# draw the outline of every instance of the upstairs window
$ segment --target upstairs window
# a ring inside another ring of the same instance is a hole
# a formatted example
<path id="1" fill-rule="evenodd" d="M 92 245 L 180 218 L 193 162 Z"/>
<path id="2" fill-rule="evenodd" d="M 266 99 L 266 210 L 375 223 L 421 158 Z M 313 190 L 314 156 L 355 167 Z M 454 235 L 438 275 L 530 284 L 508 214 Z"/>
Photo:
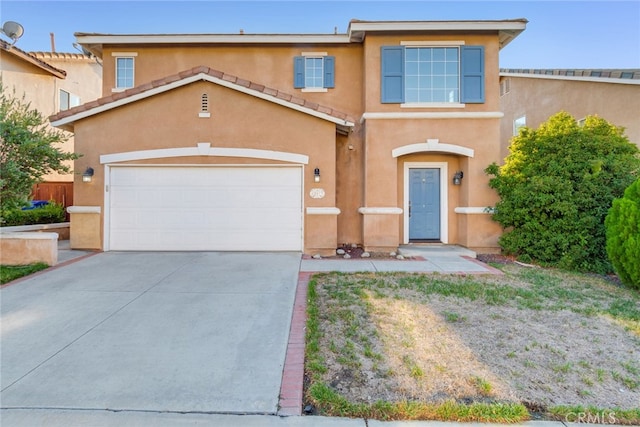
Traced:
<path id="1" fill-rule="evenodd" d="M 59 94 L 59 111 L 67 110 L 76 106 L 80 105 L 80 97 L 64 90 L 60 89 Z"/>
<path id="2" fill-rule="evenodd" d="M 479 46 L 383 46 L 381 54 L 381 103 L 484 103 L 484 46 Z"/>
<path id="3" fill-rule="evenodd" d="M 311 53 L 303 53 L 303 55 L 294 57 L 294 88 L 301 89 L 308 91 L 323 91 L 327 89 L 335 87 L 335 57 L 322 52 L 318 53 L 309 52 Z"/>
<path id="4" fill-rule="evenodd" d="M 405 79 L 404 102 L 411 103 L 437 102 L 442 103 L 446 102 L 455 103 L 459 102 L 459 49 L 455 47 L 426 47 L 412 48 L 406 47 L 405 52 Z"/>
<path id="5" fill-rule="evenodd" d="M 522 116 L 517 118 L 513 121 L 513 133 L 514 137 L 519 135 L 519 130 L 524 127 L 526 126 L 526 116 Z"/>
<path id="6" fill-rule="evenodd" d="M 111 55 L 115 57 L 115 90 L 123 90 L 134 87 L 135 79 L 134 80 L 135 72 L 135 58 L 138 54 L 134 52 L 115 52 Z"/>
<path id="7" fill-rule="evenodd" d="M 134 58 L 130 57 L 122 57 L 116 59 L 116 88 L 123 89 L 130 88 L 134 86 Z"/>

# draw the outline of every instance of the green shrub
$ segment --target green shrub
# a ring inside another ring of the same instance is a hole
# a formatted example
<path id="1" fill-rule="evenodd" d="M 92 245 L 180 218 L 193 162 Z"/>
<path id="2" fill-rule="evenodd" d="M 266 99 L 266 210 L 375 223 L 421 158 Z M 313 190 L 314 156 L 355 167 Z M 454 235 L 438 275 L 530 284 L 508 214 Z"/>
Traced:
<path id="1" fill-rule="evenodd" d="M 605 220 L 606 232 L 606 249 L 610 260 L 617 274 L 623 282 L 640 289 L 640 179 L 637 180 L 625 190 L 624 197 L 614 200 Z"/>
<path id="2" fill-rule="evenodd" d="M 0 220 L 0 224 L 3 226 L 14 226 L 38 224 L 46 224 L 64 222 L 65 220 L 65 213 L 63 205 L 51 202 L 47 205 L 29 210 L 13 209 L 2 210 Z"/>
<path id="3" fill-rule="evenodd" d="M 505 253 L 543 264 L 572 270 L 605 273 L 613 270 L 606 253 L 606 235 L 604 221 L 613 200 L 622 196 L 626 187 L 635 180 L 640 169 L 640 160 L 638 147 L 630 143 L 623 130 L 596 116 L 588 116 L 581 127 L 567 112 L 559 112 L 537 129 L 521 128 L 519 135 L 513 138 L 510 148 L 511 152 L 503 166 L 492 164 L 484 171 L 492 176 L 488 184 L 500 195 L 493 217 L 505 230 L 498 242 Z"/>

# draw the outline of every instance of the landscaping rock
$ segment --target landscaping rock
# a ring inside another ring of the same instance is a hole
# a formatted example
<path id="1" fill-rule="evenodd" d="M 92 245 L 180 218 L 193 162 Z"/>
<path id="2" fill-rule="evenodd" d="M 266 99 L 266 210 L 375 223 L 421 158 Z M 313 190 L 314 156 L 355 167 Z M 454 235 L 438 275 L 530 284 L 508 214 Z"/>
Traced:
<path id="1" fill-rule="evenodd" d="M 346 253 L 344 249 L 337 249 L 336 253 L 339 255 L 344 255 Z"/>
<path id="2" fill-rule="evenodd" d="M 367 258 L 371 257 L 371 254 L 368 252 L 363 252 L 361 255 L 362 258 Z"/>

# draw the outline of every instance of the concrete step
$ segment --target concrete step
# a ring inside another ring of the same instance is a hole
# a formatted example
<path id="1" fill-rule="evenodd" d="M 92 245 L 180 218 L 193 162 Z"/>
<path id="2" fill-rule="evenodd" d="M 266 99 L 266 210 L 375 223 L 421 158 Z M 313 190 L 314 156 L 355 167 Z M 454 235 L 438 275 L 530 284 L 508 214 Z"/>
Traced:
<path id="1" fill-rule="evenodd" d="M 399 246 L 399 253 L 406 256 L 421 256 L 427 258 L 430 256 L 467 256 L 475 259 L 477 256 L 476 252 L 458 245 L 436 244 L 409 244 Z"/>

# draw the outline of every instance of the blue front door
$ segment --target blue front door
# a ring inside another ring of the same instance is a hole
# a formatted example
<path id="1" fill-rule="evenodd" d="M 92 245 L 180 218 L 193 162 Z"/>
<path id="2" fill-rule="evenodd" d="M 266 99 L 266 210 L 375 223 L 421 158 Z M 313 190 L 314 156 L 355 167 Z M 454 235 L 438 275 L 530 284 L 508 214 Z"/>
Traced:
<path id="1" fill-rule="evenodd" d="M 409 240 L 440 240 L 440 170 L 433 168 L 415 168 L 409 169 Z"/>

